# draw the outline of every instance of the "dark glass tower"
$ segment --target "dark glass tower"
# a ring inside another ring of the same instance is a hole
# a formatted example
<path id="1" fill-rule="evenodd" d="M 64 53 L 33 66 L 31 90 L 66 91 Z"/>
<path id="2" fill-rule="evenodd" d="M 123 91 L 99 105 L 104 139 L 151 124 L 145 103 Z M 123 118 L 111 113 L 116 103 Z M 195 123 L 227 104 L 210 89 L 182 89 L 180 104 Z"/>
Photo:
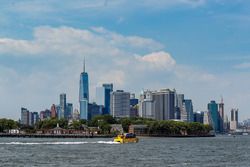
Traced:
<path id="1" fill-rule="evenodd" d="M 110 114 L 110 93 L 113 92 L 113 84 L 112 83 L 110 84 L 103 84 L 103 85 L 105 92 L 105 97 L 104 104 L 105 104 L 104 107 L 105 105 L 104 114 Z"/>
<path id="2" fill-rule="evenodd" d="M 212 102 L 208 103 L 208 109 L 210 116 L 211 114 L 211 119 L 214 131 L 216 132 L 220 132 L 219 121 L 218 105 L 215 101 L 210 101 Z"/>
<path id="3" fill-rule="evenodd" d="M 88 118 L 88 109 L 89 93 L 89 89 L 88 74 L 89 73 L 85 72 L 85 60 L 84 58 L 83 71 L 80 76 L 80 80 L 79 95 L 80 111 L 80 119 L 84 119 L 87 120 Z"/>

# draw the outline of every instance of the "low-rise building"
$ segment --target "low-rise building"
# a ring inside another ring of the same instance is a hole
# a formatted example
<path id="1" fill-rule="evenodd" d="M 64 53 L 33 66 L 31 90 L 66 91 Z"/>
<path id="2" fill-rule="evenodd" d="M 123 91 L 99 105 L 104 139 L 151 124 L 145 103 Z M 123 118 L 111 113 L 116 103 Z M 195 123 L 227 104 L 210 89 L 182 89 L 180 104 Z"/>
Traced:
<path id="1" fill-rule="evenodd" d="M 146 125 L 130 125 L 129 128 L 129 133 L 133 133 L 137 135 L 148 135 L 148 126 Z"/>

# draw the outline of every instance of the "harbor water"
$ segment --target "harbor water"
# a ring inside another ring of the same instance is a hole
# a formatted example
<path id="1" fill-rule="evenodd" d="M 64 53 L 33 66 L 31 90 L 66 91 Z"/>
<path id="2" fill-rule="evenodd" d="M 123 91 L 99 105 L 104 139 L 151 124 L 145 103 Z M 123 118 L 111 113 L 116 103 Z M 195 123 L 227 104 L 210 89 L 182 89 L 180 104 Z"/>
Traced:
<path id="1" fill-rule="evenodd" d="M 250 136 L 218 136 L 220 137 L 202 138 L 140 138 L 139 143 L 127 144 L 119 144 L 112 142 L 112 139 L 103 138 L 103 139 L 98 138 L 70 139 L 57 139 L 19 138 L 0 138 L 0 166 L 11 166 L 15 167 L 19 166 L 23 166 L 27 167 L 32 166 L 48 166 L 67 167 L 71 166 L 108 167 L 106 166 L 115 167 L 130 166 L 141 167 L 162 166 L 181 167 L 191 166 L 194 167 L 212 167 L 216 166 L 229 167 L 233 167 L 237 166 L 241 167 L 250 166 Z"/>

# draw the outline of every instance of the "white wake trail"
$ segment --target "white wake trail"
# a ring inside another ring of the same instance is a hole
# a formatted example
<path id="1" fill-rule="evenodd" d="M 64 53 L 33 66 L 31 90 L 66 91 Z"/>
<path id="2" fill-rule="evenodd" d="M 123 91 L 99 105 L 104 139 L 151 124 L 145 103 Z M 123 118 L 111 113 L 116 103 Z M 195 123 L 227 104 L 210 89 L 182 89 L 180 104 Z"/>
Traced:
<path id="1" fill-rule="evenodd" d="M 108 141 L 97 141 L 95 142 L 12 142 L 0 143 L 0 145 L 75 145 L 90 144 L 119 144 L 118 142 Z"/>

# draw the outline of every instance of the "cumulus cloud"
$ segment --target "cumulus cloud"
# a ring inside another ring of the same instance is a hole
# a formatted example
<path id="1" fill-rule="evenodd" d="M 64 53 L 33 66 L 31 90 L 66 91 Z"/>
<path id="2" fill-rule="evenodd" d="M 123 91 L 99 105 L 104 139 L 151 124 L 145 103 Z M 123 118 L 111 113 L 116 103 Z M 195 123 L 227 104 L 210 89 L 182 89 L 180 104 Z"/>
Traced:
<path id="1" fill-rule="evenodd" d="M 152 39 L 135 36 L 125 36 L 106 30 L 102 28 L 93 28 L 94 31 L 88 30 L 84 30 L 67 27 L 54 28 L 48 27 L 37 27 L 34 32 L 34 40 L 23 40 L 4 38 L 0 38 L 0 53 L 10 53 L 14 55 L 20 55 L 24 56 L 33 55 L 39 55 L 49 53 L 60 53 L 60 55 L 72 55 L 73 52 L 76 55 L 86 54 L 91 55 L 97 55 L 95 54 L 104 55 L 102 53 L 113 55 L 121 54 L 122 50 L 128 50 L 139 49 L 145 51 L 152 51 L 162 49 L 163 45 L 157 42 Z"/>
<path id="2" fill-rule="evenodd" d="M 167 53 L 163 51 L 159 51 L 161 52 L 155 52 L 142 56 L 136 56 L 136 59 L 143 64 L 146 68 L 150 67 L 152 68 L 165 70 L 168 69 L 172 69 L 176 64 L 175 60 Z"/>

